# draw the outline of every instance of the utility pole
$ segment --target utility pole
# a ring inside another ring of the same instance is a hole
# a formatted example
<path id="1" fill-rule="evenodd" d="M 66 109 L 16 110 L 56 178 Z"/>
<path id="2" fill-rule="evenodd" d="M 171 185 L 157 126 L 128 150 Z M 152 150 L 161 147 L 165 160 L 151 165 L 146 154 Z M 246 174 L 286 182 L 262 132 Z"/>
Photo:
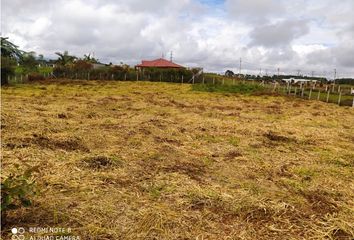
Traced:
<path id="1" fill-rule="evenodd" d="M 173 58 L 173 52 L 171 50 L 170 55 L 170 62 L 172 62 Z"/>
<path id="2" fill-rule="evenodd" d="M 262 73 L 262 68 L 260 68 L 259 76 L 261 77 Z"/>
<path id="3" fill-rule="evenodd" d="M 335 81 L 337 77 L 337 71 L 338 70 L 334 69 L 334 84 L 335 82 Z"/>
<path id="4" fill-rule="evenodd" d="M 280 71 L 280 68 L 277 68 L 277 72 L 278 78 L 280 74 L 279 75 Z"/>
<path id="5" fill-rule="evenodd" d="M 242 60 L 242 58 L 240 58 L 239 67 L 239 75 L 241 76 Z"/>

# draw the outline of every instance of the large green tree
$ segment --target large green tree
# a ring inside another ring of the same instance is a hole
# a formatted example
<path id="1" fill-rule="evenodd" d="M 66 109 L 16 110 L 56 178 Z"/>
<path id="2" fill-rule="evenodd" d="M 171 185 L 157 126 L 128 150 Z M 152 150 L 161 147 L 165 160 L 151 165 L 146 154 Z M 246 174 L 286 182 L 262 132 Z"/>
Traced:
<path id="1" fill-rule="evenodd" d="M 19 62 L 22 67 L 23 67 L 25 75 L 26 74 L 36 72 L 38 71 L 38 65 L 39 63 L 37 59 L 36 58 L 35 52 L 30 52 L 23 54 L 23 55 Z"/>
<path id="2" fill-rule="evenodd" d="M 19 50 L 18 46 L 15 45 L 9 41 L 7 37 L 1 37 L 1 85 L 7 85 L 9 76 L 13 75 L 17 62 L 21 60 L 25 52 L 21 50 Z"/>

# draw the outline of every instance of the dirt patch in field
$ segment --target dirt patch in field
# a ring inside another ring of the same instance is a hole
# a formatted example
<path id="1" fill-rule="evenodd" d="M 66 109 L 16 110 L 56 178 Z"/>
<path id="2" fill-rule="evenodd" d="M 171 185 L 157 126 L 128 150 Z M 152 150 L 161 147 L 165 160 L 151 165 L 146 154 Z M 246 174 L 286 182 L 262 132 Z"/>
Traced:
<path id="1" fill-rule="evenodd" d="M 274 132 L 273 131 L 269 131 L 263 135 L 265 136 L 265 137 L 272 142 L 282 142 L 284 143 L 297 142 L 297 139 L 290 137 L 285 136 Z"/>
<path id="2" fill-rule="evenodd" d="M 307 200 L 311 205 L 311 207 L 315 212 L 323 214 L 332 213 L 338 212 L 338 206 L 334 200 L 330 195 L 330 194 L 323 190 L 309 190 L 307 191 L 302 191 L 301 193 Z"/>
<path id="3" fill-rule="evenodd" d="M 87 146 L 79 139 L 74 137 L 73 138 L 59 139 L 55 139 L 40 135 L 34 134 L 32 138 L 26 139 L 28 143 L 34 144 L 43 148 L 47 148 L 52 150 L 59 149 L 65 150 L 68 151 L 78 151 L 89 152 L 89 150 Z"/>
<path id="4" fill-rule="evenodd" d="M 199 182 L 203 182 L 205 180 L 204 177 L 204 176 L 206 172 L 206 168 L 204 164 L 195 162 L 178 162 L 174 164 L 169 166 L 164 167 L 162 170 L 166 172 L 176 172 L 187 175 L 190 178 Z"/>
<path id="5" fill-rule="evenodd" d="M 122 165 L 122 161 L 121 161 L 118 159 L 110 157 L 104 156 L 94 156 L 90 157 L 87 157 L 82 159 L 79 164 L 80 166 L 84 166 L 84 167 L 96 170 L 112 168 L 117 167 Z"/>

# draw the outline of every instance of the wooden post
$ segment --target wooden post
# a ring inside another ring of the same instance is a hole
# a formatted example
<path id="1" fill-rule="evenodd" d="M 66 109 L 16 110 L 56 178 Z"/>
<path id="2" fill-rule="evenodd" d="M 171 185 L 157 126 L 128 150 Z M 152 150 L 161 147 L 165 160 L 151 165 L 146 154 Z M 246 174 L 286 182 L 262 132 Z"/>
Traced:
<path id="1" fill-rule="evenodd" d="M 195 82 L 195 76 L 193 74 L 192 83 L 193 85 Z"/>
<path id="2" fill-rule="evenodd" d="M 309 96 L 308 99 L 311 100 L 312 90 L 312 88 L 310 88 Z"/>
<path id="3" fill-rule="evenodd" d="M 342 92 L 339 92 L 338 103 L 339 107 L 340 105 Z"/>
<path id="4" fill-rule="evenodd" d="M 291 84 L 289 87 L 289 96 L 291 93 Z"/>
<path id="5" fill-rule="evenodd" d="M 318 91 L 317 100 L 320 100 L 320 91 L 321 93 L 320 88 Z"/>
<path id="6" fill-rule="evenodd" d="M 302 86 L 301 98 L 302 97 L 304 96 L 304 87 Z"/>
<path id="7" fill-rule="evenodd" d="M 295 87 L 294 94 L 294 96 L 297 96 L 297 87 Z"/>
<path id="8" fill-rule="evenodd" d="M 354 98 L 353 96 L 353 101 L 352 106 L 354 109 Z"/>
<path id="9" fill-rule="evenodd" d="M 326 101 L 328 104 L 329 100 L 330 90 L 327 91 L 327 96 Z"/>
<path id="10" fill-rule="evenodd" d="M 161 82 L 162 80 L 162 76 L 160 72 L 160 77 L 159 81 Z"/>
<path id="11" fill-rule="evenodd" d="M 213 77 L 213 85 L 215 85 L 215 77 Z"/>
<path id="12" fill-rule="evenodd" d="M 124 78 L 125 82 L 127 78 L 127 73 L 125 73 Z"/>
<path id="13" fill-rule="evenodd" d="M 181 80 L 181 84 L 183 84 L 183 82 L 184 76 L 182 74 Z"/>
<path id="14" fill-rule="evenodd" d="M 205 81 L 204 76 L 203 75 L 202 82 L 204 85 Z"/>
<path id="15" fill-rule="evenodd" d="M 138 78 L 139 75 L 137 71 L 136 74 L 136 81 L 140 80 Z"/>
<path id="16" fill-rule="evenodd" d="M 341 92 L 341 87 L 342 86 L 338 85 L 338 92 Z"/>

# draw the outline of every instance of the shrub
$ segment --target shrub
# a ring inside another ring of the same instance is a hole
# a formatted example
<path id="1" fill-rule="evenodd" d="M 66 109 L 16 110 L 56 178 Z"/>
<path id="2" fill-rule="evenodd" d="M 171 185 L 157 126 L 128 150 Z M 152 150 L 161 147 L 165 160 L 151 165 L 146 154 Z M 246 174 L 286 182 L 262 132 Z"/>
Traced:
<path id="1" fill-rule="evenodd" d="M 32 203 L 30 197 L 35 194 L 34 187 L 35 182 L 32 177 L 33 173 L 38 170 L 38 166 L 33 167 L 29 168 L 22 173 L 20 171 L 18 166 L 15 166 L 17 170 L 15 174 L 10 174 L 6 179 L 1 182 L 1 213 L 2 225 L 6 224 L 6 217 L 9 210 L 11 210 L 23 207 L 29 207 Z"/>
<path id="2" fill-rule="evenodd" d="M 36 81 L 45 80 L 44 76 L 40 74 L 34 73 L 30 74 L 28 76 L 28 81 Z"/>
<path id="3" fill-rule="evenodd" d="M 76 72 L 82 72 L 82 71 L 86 72 L 90 71 L 93 67 L 93 65 L 91 63 L 84 60 L 78 60 L 74 63 L 73 68 L 75 71 Z"/>

